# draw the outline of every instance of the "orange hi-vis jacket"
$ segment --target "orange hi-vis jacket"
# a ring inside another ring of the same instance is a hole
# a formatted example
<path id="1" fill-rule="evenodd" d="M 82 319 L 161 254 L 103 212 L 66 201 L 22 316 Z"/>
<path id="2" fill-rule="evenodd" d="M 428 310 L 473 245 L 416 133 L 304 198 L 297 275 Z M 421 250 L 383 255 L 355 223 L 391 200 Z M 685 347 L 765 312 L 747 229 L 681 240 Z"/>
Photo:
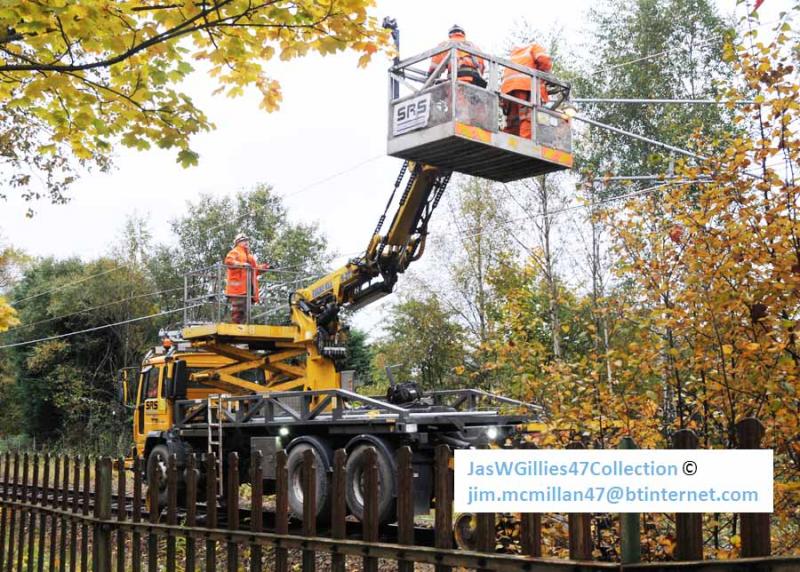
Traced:
<path id="1" fill-rule="evenodd" d="M 457 56 L 458 67 L 457 76 L 459 80 L 468 83 L 474 83 L 474 79 L 476 75 L 480 76 L 484 73 L 485 63 L 483 59 L 463 51 L 459 50 Z M 477 46 L 471 42 L 467 41 L 463 34 L 452 34 L 449 40 L 440 43 L 437 47 L 445 47 L 457 43 L 462 43 L 474 49 L 479 50 Z M 432 57 L 428 72 L 430 74 L 434 72 L 443 59 L 449 56 L 449 52 L 443 52 Z M 448 72 L 450 72 L 449 65 L 447 66 Z"/>
<path id="2" fill-rule="evenodd" d="M 251 276 L 251 294 L 253 302 L 259 302 L 259 297 L 258 280 L 257 275 L 259 271 L 267 270 L 267 265 L 259 266 L 254 256 L 241 244 L 237 244 L 226 256 L 224 262 L 227 268 L 225 294 L 228 296 L 247 296 L 247 281 L 248 269 Z M 249 265 L 250 269 L 244 267 Z"/>
<path id="3" fill-rule="evenodd" d="M 552 60 L 543 47 L 538 44 L 533 43 L 528 45 L 520 47 L 515 47 L 512 51 L 509 58 L 513 63 L 531 68 L 532 69 L 550 73 L 552 69 Z M 501 92 L 507 94 L 513 91 L 521 90 L 531 92 L 531 77 L 510 68 L 505 67 L 501 87 Z M 545 84 L 542 82 L 540 91 L 542 101 L 547 101 L 547 93 Z"/>

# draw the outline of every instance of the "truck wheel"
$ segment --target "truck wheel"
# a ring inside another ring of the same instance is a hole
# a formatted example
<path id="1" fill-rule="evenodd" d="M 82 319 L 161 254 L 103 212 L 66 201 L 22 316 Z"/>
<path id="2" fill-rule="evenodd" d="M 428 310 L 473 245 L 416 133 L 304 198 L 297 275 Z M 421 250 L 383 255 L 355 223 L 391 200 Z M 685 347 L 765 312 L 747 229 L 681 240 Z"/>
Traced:
<path id="1" fill-rule="evenodd" d="M 289 450 L 287 461 L 288 485 L 288 501 L 290 513 L 297 518 L 302 520 L 304 496 L 303 491 L 303 468 L 304 453 L 309 450 L 313 452 L 317 466 L 316 475 L 316 519 L 324 519 L 330 516 L 330 483 L 328 473 L 328 459 L 322 456 L 326 454 L 313 444 L 308 442 L 300 442 Z"/>
<path id="2" fill-rule="evenodd" d="M 355 447 L 348 457 L 346 465 L 346 500 L 349 510 L 359 521 L 363 521 L 365 496 L 364 483 L 367 454 L 368 448 L 374 448 L 377 456 L 378 478 L 378 516 L 379 524 L 386 524 L 395 520 L 396 481 L 392 463 L 383 450 L 368 443 L 364 443 Z"/>
<path id="3" fill-rule="evenodd" d="M 168 449 L 166 445 L 161 444 L 154 447 L 147 458 L 146 475 L 147 480 L 154 470 L 158 473 L 158 496 L 159 510 L 167 506 L 168 499 L 167 482 L 167 466 L 169 455 Z"/>

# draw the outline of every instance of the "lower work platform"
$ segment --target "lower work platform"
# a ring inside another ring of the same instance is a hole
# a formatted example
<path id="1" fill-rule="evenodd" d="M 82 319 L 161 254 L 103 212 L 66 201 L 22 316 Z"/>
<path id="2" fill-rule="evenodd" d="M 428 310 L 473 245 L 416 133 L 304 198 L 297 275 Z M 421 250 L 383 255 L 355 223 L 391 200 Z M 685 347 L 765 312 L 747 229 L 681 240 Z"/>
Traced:
<path id="1" fill-rule="evenodd" d="M 182 331 L 182 337 L 188 341 L 215 341 L 231 343 L 246 343 L 250 345 L 279 342 L 294 343 L 297 333 L 297 328 L 293 326 L 261 325 L 257 324 L 240 324 L 220 322 L 187 326 Z"/>
<path id="2" fill-rule="evenodd" d="M 536 144 L 530 140 L 501 132 L 495 133 L 460 123 L 440 125 L 420 132 L 415 132 L 389 141 L 389 153 L 394 156 L 500 182 L 509 182 L 571 168 L 573 161 L 571 153 Z"/>

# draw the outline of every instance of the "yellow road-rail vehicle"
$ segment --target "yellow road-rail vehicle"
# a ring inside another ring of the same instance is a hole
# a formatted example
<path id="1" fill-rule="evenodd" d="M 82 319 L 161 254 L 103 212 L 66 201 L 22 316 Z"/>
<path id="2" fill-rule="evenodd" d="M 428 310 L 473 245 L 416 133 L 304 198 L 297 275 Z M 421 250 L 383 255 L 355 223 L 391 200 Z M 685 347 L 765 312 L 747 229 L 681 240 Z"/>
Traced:
<path id="1" fill-rule="evenodd" d="M 247 479 L 246 465 L 255 450 L 263 454 L 266 491 L 275 480 L 275 452 L 285 450 L 288 456 L 290 510 L 298 517 L 302 517 L 301 461 L 306 450 L 316 456 L 318 512 L 328 511 L 333 450 L 344 447 L 348 452 L 346 494 L 349 511 L 359 519 L 363 513 L 362 475 L 367 447 L 377 450 L 380 483 L 379 518 L 384 523 L 393 520 L 396 491 L 394 451 L 405 444 L 413 448 L 416 513 L 429 513 L 432 497 L 433 447 L 443 443 L 455 448 L 510 446 L 544 418 L 540 407 L 473 389 L 422 392 L 414 383 L 394 383 L 386 397 L 371 397 L 357 393 L 343 367 L 347 329 L 340 319 L 341 310 L 354 311 L 390 293 L 399 277 L 424 251 L 430 219 L 454 171 L 504 182 L 570 168 L 572 164 L 570 121 L 562 109 L 569 96 L 569 87 L 554 77 L 475 50 L 472 46 L 454 43 L 396 63 L 390 70 L 388 154 L 405 160 L 388 203 L 363 253 L 325 276 L 293 291 L 286 323 L 273 323 L 260 317 L 265 310 L 248 302 L 245 324 L 231 323 L 224 294 L 224 266 L 192 272 L 186 277 L 184 326 L 168 349 L 147 354 L 138 373 L 126 376 L 121 392 L 133 410 L 135 449 L 150 469 L 165 470 L 168 455 L 175 454 L 179 470 L 189 455 L 213 452 L 217 455 L 221 496 L 228 452 L 236 451 L 242 464 L 238 473 Z M 459 51 L 470 53 L 486 62 L 487 86 L 479 87 L 447 76 L 446 64 L 429 74 L 425 66 L 433 55 L 444 52 L 454 70 Z M 504 132 L 501 105 L 505 98 L 530 108 L 533 134 L 529 139 Z M 532 78 L 530 102 L 511 98 L 497 89 L 504 69 L 509 67 Z M 542 103 L 539 86 L 543 83 L 551 96 Z"/>

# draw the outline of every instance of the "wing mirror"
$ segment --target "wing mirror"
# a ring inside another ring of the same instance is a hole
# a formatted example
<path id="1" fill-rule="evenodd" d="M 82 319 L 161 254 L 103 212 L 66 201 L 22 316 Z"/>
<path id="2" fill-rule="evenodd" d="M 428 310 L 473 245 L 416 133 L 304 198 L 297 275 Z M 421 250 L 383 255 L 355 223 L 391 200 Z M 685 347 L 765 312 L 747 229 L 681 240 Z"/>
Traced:
<path id="1" fill-rule="evenodd" d="M 125 407 L 131 408 L 133 403 L 135 384 L 138 374 L 138 368 L 128 368 L 120 368 L 117 372 L 116 397 L 118 402 Z"/>
<path id="2" fill-rule="evenodd" d="M 186 399 L 189 374 L 186 360 L 174 360 L 172 370 L 172 377 L 166 380 L 166 394 L 169 399 L 177 400 Z"/>

